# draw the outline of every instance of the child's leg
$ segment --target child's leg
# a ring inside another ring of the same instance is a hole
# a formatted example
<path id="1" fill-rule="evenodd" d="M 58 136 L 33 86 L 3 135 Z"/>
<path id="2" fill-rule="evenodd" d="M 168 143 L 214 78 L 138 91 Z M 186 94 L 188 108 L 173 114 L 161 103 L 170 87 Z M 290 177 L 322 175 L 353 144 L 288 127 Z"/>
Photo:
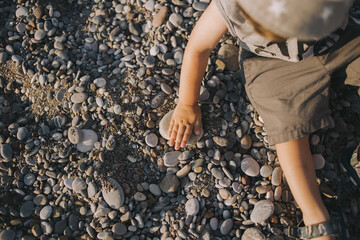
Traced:
<path id="1" fill-rule="evenodd" d="M 277 154 L 283 171 L 292 193 L 302 212 L 305 225 L 311 225 L 321 223 L 330 220 L 329 214 L 321 198 L 321 197 L 316 180 L 315 170 L 309 145 L 309 136 L 303 137 L 303 138 L 283 143 L 277 144 L 276 145 Z M 330 237 L 315 238 L 323 240 L 333 239 Z"/>

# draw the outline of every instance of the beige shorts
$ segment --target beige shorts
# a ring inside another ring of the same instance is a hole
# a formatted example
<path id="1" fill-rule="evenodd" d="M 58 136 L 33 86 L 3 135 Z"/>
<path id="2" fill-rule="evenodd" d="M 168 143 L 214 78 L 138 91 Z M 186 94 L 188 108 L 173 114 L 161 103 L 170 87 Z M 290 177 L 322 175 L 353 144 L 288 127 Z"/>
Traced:
<path id="1" fill-rule="evenodd" d="M 264 121 L 264 127 L 268 135 L 268 140 L 270 145 L 289 141 L 300 138 L 322 128 L 329 126 L 331 122 L 329 103 L 329 88 L 332 80 L 340 81 L 355 86 L 360 86 L 360 26 L 350 23 L 341 39 L 331 48 L 329 52 L 320 56 L 311 57 L 299 62 L 295 63 L 277 59 L 261 57 L 252 57 L 247 59 L 242 62 L 242 69 L 244 70 L 246 91 L 251 102 L 261 117 Z"/>

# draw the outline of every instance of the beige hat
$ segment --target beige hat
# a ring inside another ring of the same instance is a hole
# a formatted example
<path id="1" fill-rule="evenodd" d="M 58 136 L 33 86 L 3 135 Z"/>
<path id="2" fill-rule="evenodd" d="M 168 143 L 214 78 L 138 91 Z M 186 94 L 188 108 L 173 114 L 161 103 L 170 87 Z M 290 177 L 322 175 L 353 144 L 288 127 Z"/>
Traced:
<path id="1" fill-rule="evenodd" d="M 278 35 L 285 38 L 295 37 L 301 40 L 315 40 L 329 35 L 347 21 L 349 8 L 350 8 L 354 0 L 237 0 L 241 7 L 252 19 L 265 28 Z"/>

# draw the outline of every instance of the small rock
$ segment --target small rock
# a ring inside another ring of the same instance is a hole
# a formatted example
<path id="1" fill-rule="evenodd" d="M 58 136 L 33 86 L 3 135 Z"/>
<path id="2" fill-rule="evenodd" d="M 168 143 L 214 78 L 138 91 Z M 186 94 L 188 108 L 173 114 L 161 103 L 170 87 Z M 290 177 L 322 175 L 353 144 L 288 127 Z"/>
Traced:
<path id="1" fill-rule="evenodd" d="M 282 170 L 281 167 L 276 167 L 273 172 L 272 175 L 272 180 L 271 178 L 272 185 L 277 186 L 281 185 L 282 174 Z"/>
<path id="2" fill-rule="evenodd" d="M 260 170 L 260 175 L 265 178 L 266 178 L 272 175 L 273 170 L 271 166 L 269 165 L 265 165 L 261 167 Z"/>
<path id="3" fill-rule="evenodd" d="M 168 10 L 166 6 L 162 6 L 155 16 L 154 17 L 152 23 L 152 24 L 154 27 L 158 27 L 162 25 L 166 17 Z"/>
<path id="4" fill-rule="evenodd" d="M 82 139 L 81 131 L 76 127 L 70 127 L 68 131 L 68 137 L 69 141 L 73 144 L 78 144 Z"/>
<path id="5" fill-rule="evenodd" d="M 325 161 L 324 157 L 320 154 L 313 154 L 312 156 L 314 163 L 315 169 L 322 169 L 325 165 Z"/>
<path id="6" fill-rule="evenodd" d="M 195 152 L 194 151 L 190 151 L 188 150 L 183 152 L 179 155 L 178 159 L 181 161 L 187 160 L 191 158 L 195 155 Z"/>
<path id="7" fill-rule="evenodd" d="M 32 173 L 27 173 L 24 177 L 24 183 L 28 186 L 32 186 L 36 179 L 35 175 Z"/>
<path id="8" fill-rule="evenodd" d="M 192 198 L 188 200 L 185 205 L 185 209 L 187 216 L 196 216 L 199 211 L 200 207 L 199 202 L 196 198 Z"/>
<path id="9" fill-rule="evenodd" d="M 213 139 L 214 142 L 221 147 L 225 147 L 229 144 L 229 140 L 226 138 L 218 136 L 214 136 Z"/>
<path id="10" fill-rule="evenodd" d="M 146 195 L 140 192 L 136 192 L 134 195 L 134 199 L 137 201 L 145 201 L 146 199 Z"/>
<path id="11" fill-rule="evenodd" d="M 48 205 L 44 207 L 43 207 L 40 212 L 40 219 L 44 220 L 48 219 L 51 215 L 52 211 L 52 207 Z"/>
<path id="12" fill-rule="evenodd" d="M 217 230 L 219 222 L 217 218 L 216 217 L 212 217 L 210 220 L 210 223 L 209 223 L 212 230 L 215 231 Z"/>
<path id="13" fill-rule="evenodd" d="M 152 100 L 150 106 L 152 108 L 156 108 L 162 104 L 162 102 L 163 102 L 166 95 L 164 92 L 159 92 Z"/>
<path id="14" fill-rule="evenodd" d="M 100 88 L 106 85 L 106 80 L 103 78 L 96 78 L 93 82 L 96 86 L 96 87 Z"/>
<path id="15" fill-rule="evenodd" d="M 38 7 L 34 9 L 33 12 L 34 16 L 38 19 L 40 19 L 42 16 L 42 12 L 41 8 Z"/>
<path id="16" fill-rule="evenodd" d="M 7 59 L 8 58 L 8 54 L 5 52 L 0 52 L 0 63 L 4 63 Z"/>
<path id="17" fill-rule="evenodd" d="M 227 235 L 231 230 L 233 226 L 233 220 L 231 219 L 225 219 L 227 220 L 223 221 L 220 227 L 220 231 L 222 235 Z"/>
<path id="18" fill-rule="evenodd" d="M 179 180 L 178 179 L 175 175 L 166 175 L 163 179 L 160 184 L 160 189 L 165 193 L 171 193 L 175 192 L 178 188 L 180 184 Z"/>
<path id="19" fill-rule="evenodd" d="M 53 228 L 50 223 L 44 221 L 43 220 L 40 224 L 42 231 L 45 235 L 48 235 L 52 233 L 53 232 Z"/>
<path id="20" fill-rule="evenodd" d="M 252 140 L 250 135 L 246 134 L 245 134 L 240 141 L 241 147 L 246 150 L 250 149 L 252 145 Z"/>
<path id="21" fill-rule="evenodd" d="M 225 64 L 227 69 L 231 71 L 235 71 L 239 69 L 239 49 L 237 46 L 230 44 L 223 44 L 220 48 L 217 54 L 217 57 L 222 60 Z"/>
<path id="22" fill-rule="evenodd" d="M 262 232 L 257 228 L 250 228 L 246 229 L 241 238 L 241 240 L 266 240 L 266 238 Z"/>
<path id="23" fill-rule="evenodd" d="M 28 12 L 29 12 L 27 8 L 25 7 L 21 7 L 17 9 L 15 13 L 16 17 L 18 18 L 22 16 L 27 16 Z"/>
<path id="24" fill-rule="evenodd" d="M 220 169 L 216 168 L 212 168 L 211 171 L 212 175 L 217 179 L 221 179 L 220 180 L 224 178 L 224 174 Z"/>
<path id="25" fill-rule="evenodd" d="M 46 35 L 46 34 L 45 30 L 41 29 L 40 29 L 36 31 L 34 35 L 34 38 L 39 41 L 43 39 Z"/>
<path id="26" fill-rule="evenodd" d="M 84 102 L 87 98 L 87 94 L 85 93 L 74 93 L 71 97 L 71 101 L 74 103 L 80 103 Z"/>
<path id="27" fill-rule="evenodd" d="M 81 193 L 82 191 L 83 190 L 87 188 L 87 183 L 86 185 L 85 181 L 80 178 L 77 178 L 73 180 L 72 185 L 72 189 L 77 193 Z"/>
<path id="28" fill-rule="evenodd" d="M 0 146 L 0 153 L 2 157 L 8 160 L 11 160 L 13 156 L 13 150 L 10 145 L 6 144 L 4 144 Z"/>
<path id="29" fill-rule="evenodd" d="M 156 134 L 154 133 L 149 133 L 149 134 L 145 136 L 145 141 L 148 146 L 152 147 L 156 147 L 158 144 L 158 138 Z"/>
<path id="30" fill-rule="evenodd" d="M 0 233 L 0 240 L 11 240 L 15 239 L 16 235 L 14 231 L 12 230 L 1 230 Z"/>
<path id="31" fill-rule="evenodd" d="M 109 189 L 103 189 L 102 192 L 103 197 L 106 202 L 111 208 L 116 209 L 120 208 L 124 203 L 125 199 L 125 196 L 123 190 L 121 186 L 115 179 L 109 178 L 108 182 L 112 185 L 112 189 L 108 190 Z"/>
<path id="32" fill-rule="evenodd" d="M 88 129 L 82 129 L 81 131 L 80 129 L 80 134 L 82 137 L 81 141 L 76 145 L 77 150 L 81 152 L 88 152 L 92 150 L 94 146 L 94 144 L 98 141 L 98 137 L 95 131 Z"/>
<path id="33" fill-rule="evenodd" d="M 169 21 L 176 27 L 180 27 L 183 21 L 183 17 L 181 15 L 176 13 L 172 13 L 169 18 Z"/>
<path id="34" fill-rule="evenodd" d="M 178 165 L 179 161 L 179 159 L 178 158 L 181 153 L 180 151 L 171 151 L 173 152 L 168 152 L 163 156 L 164 164 L 165 166 L 169 167 L 173 167 L 177 165 Z"/>
<path id="35" fill-rule="evenodd" d="M 127 233 L 127 229 L 126 225 L 121 222 L 117 222 L 117 223 L 113 225 L 112 230 L 113 233 L 117 235 L 120 235 L 121 236 L 126 234 Z"/>
<path id="36" fill-rule="evenodd" d="M 24 218 L 31 216 L 32 213 L 34 208 L 34 203 L 32 201 L 28 201 L 26 202 L 21 206 L 20 211 L 20 216 Z"/>
<path id="37" fill-rule="evenodd" d="M 241 170 L 247 175 L 251 177 L 254 177 L 259 175 L 260 168 L 258 163 L 257 162 L 257 161 L 250 157 L 247 157 L 241 161 Z"/>
<path id="38" fill-rule="evenodd" d="M 250 216 L 251 221 L 255 223 L 259 223 L 264 221 L 268 219 L 274 212 L 275 206 L 274 208 L 274 204 L 271 201 L 267 200 L 261 200 L 256 203 L 254 208 Z"/>
<path id="39" fill-rule="evenodd" d="M 189 165 L 185 165 L 185 166 L 180 169 L 180 170 L 176 172 L 176 176 L 179 178 L 183 178 L 184 177 L 188 174 L 191 169 L 191 166 Z"/>
<path id="40" fill-rule="evenodd" d="M 160 196 L 161 194 L 161 190 L 159 186 L 160 185 L 154 184 L 150 184 L 149 187 L 149 191 L 156 196 Z"/>

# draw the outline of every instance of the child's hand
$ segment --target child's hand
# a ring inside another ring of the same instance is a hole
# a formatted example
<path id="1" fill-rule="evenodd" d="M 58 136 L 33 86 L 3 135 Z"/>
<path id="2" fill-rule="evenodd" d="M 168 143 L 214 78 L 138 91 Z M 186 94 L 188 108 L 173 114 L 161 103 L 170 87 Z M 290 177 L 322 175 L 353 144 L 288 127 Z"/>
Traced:
<path id="1" fill-rule="evenodd" d="M 201 113 L 199 105 L 197 103 L 194 105 L 187 105 L 178 103 L 174 111 L 171 121 L 169 129 L 169 133 L 170 141 L 168 145 L 173 146 L 175 142 L 175 149 L 178 150 L 180 146 L 185 147 L 192 133 L 193 129 L 196 135 L 200 134 L 201 122 Z"/>

